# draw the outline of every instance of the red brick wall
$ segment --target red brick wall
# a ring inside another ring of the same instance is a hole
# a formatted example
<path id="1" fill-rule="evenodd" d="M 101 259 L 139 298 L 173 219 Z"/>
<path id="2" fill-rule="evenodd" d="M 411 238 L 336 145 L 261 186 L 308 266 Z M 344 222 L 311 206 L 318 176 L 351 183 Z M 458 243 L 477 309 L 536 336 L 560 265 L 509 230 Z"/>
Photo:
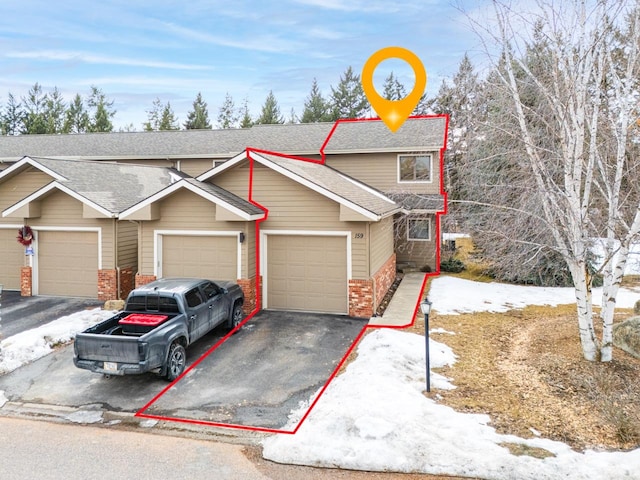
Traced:
<path id="1" fill-rule="evenodd" d="M 396 275 L 396 255 L 395 252 L 373 276 L 374 288 L 374 302 L 373 309 L 376 310 L 395 279 Z"/>
<path id="2" fill-rule="evenodd" d="M 21 296 L 32 296 L 32 267 L 21 267 L 21 278 L 20 276 L 21 284 Z"/>
<path id="3" fill-rule="evenodd" d="M 373 280 L 353 280 L 353 279 L 349 281 L 349 316 L 356 317 L 369 318 L 373 316 L 374 311 L 373 302 Z"/>
<path id="4" fill-rule="evenodd" d="M 126 298 L 135 285 L 134 273 L 132 267 L 120 268 L 120 286 L 119 299 L 126 299 Z"/>
<path id="5" fill-rule="evenodd" d="M 156 280 L 156 276 L 152 275 L 144 275 L 136 274 L 135 277 L 135 287 L 137 288 L 141 286 L 149 283 Z"/>
<path id="6" fill-rule="evenodd" d="M 238 279 L 237 281 L 238 285 L 242 288 L 245 298 L 243 306 L 243 310 L 245 314 L 249 314 L 256 308 L 257 304 L 257 291 L 255 278 L 253 279 Z"/>
<path id="7" fill-rule="evenodd" d="M 117 270 L 113 269 L 104 269 L 98 271 L 98 299 L 103 301 L 116 299 L 118 298 L 117 285 Z"/>

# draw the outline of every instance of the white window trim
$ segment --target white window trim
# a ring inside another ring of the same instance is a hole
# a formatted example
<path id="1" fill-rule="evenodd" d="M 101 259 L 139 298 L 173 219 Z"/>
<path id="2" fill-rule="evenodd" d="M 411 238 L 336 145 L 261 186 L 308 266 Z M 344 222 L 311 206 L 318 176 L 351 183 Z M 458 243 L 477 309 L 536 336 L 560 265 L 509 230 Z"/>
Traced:
<path id="1" fill-rule="evenodd" d="M 154 230 L 154 275 L 158 278 L 162 278 L 162 237 L 166 235 L 171 236 L 206 236 L 213 237 L 217 236 L 226 237 L 236 237 L 237 241 L 237 279 L 242 278 L 242 245 L 240 241 L 241 231 L 222 231 L 200 230 Z"/>
<path id="2" fill-rule="evenodd" d="M 404 184 L 428 184 L 433 183 L 433 154 L 425 152 L 426 153 L 412 153 L 398 154 L 396 163 L 397 167 L 397 182 Z M 400 157 L 407 157 L 412 156 L 416 157 L 420 156 L 429 157 L 430 167 L 429 166 L 430 178 L 427 180 L 401 180 L 401 174 Z"/>
<path id="3" fill-rule="evenodd" d="M 316 231 L 288 230 L 262 230 L 260 233 L 260 274 L 262 278 L 263 293 L 262 294 L 262 304 L 264 309 L 268 309 L 268 293 L 267 248 L 269 235 L 287 235 L 310 236 L 335 236 L 346 237 L 347 261 L 347 282 L 345 295 L 347 300 L 347 310 L 349 306 L 349 282 L 352 278 L 352 244 L 351 240 L 352 236 L 352 231 Z"/>
<path id="4" fill-rule="evenodd" d="M 406 235 L 407 241 L 416 242 L 420 242 L 422 241 L 427 242 L 431 241 L 432 235 L 432 223 L 431 218 L 423 217 L 406 217 Z M 429 236 L 427 239 L 419 238 L 410 238 L 410 228 L 409 221 L 417 221 L 427 221 L 429 226 Z"/>

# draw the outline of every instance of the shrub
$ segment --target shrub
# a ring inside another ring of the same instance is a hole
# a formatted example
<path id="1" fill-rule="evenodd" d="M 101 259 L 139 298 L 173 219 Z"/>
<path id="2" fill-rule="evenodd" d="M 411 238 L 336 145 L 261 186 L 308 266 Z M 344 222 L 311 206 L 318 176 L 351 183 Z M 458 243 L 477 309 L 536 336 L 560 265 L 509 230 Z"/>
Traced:
<path id="1" fill-rule="evenodd" d="M 449 258 L 441 262 L 440 267 L 441 271 L 445 272 L 454 273 L 459 273 L 465 270 L 465 265 L 461 260 L 453 258 Z"/>

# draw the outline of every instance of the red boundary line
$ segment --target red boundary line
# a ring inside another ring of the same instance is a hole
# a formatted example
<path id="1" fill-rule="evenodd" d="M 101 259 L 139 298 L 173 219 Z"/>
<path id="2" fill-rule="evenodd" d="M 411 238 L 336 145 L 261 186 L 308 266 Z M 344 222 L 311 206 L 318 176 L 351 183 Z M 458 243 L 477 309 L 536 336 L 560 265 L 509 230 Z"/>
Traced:
<path id="1" fill-rule="evenodd" d="M 278 152 L 247 147 L 246 152 L 250 165 L 249 172 L 249 185 L 248 198 L 250 203 L 259 208 L 266 214 L 256 222 L 256 308 L 244 319 L 242 323 L 218 341 L 176 379 L 164 388 L 136 413 L 135 417 L 223 428 L 271 433 L 295 434 L 307 418 L 328 387 L 368 329 L 386 328 L 391 329 L 404 329 L 414 325 L 422 298 L 429 279 L 440 274 L 441 247 L 440 242 L 440 217 L 448 212 L 447 195 L 444 189 L 444 152 L 447 146 L 447 139 L 449 123 L 449 118 L 448 114 L 436 115 L 411 116 L 410 119 L 429 118 L 445 118 L 445 125 L 443 145 L 439 152 L 440 168 L 440 193 L 444 198 L 444 210 L 436 213 L 436 270 L 425 274 L 410 322 L 405 325 L 398 326 L 386 325 L 365 325 L 356 337 L 353 342 L 314 399 L 305 413 L 297 423 L 293 431 L 278 429 L 274 429 L 175 417 L 170 417 L 143 413 L 155 402 L 229 338 L 249 320 L 255 316 L 259 311 L 258 307 L 261 303 L 260 266 L 260 224 L 268 218 L 269 210 L 253 199 L 253 175 L 255 159 L 251 156 L 252 152 L 266 154 L 319 164 L 324 164 L 326 159 L 325 149 L 339 124 L 348 122 L 381 121 L 379 117 L 363 119 L 346 119 L 336 121 L 320 149 L 321 159 L 319 160 L 283 154 Z"/>

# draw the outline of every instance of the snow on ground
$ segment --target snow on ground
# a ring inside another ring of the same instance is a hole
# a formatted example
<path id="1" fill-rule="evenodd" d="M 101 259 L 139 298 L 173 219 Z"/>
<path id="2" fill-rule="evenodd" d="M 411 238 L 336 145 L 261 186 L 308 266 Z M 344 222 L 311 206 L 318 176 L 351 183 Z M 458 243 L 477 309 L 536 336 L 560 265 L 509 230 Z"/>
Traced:
<path id="1" fill-rule="evenodd" d="M 379 329 L 365 336 L 358 347 L 358 355 L 342 375 L 336 377 L 295 435 L 275 435 L 264 440 L 263 456 L 276 462 L 375 471 L 393 471 L 468 476 L 494 480 L 529 479 L 541 480 L 561 478 L 575 480 L 603 478 L 612 479 L 637 479 L 640 468 L 640 449 L 629 452 L 574 452 L 565 444 L 541 438 L 526 439 L 495 433 L 488 416 L 459 413 L 424 396 L 425 382 L 425 353 L 424 337 L 392 329 Z M 436 311 L 449 313 L 459 311 L 458 299 L 464 298 L 466 307 L 480 310 L 507 309 L 528 304 L 555 305 L 561 303 L 571 303 L 571 289 L 535 289 L 528 287 L 478 283 L 442 276 L 433 282 L 430 293 Z M 543 459 L 512 455 L 502 443 L 513 443 L 546 449 L 556 456 Z M 446 345 L 431 341 L 430 346 L 432 367 L 450 364 L 456 358 Z M 448 380 L 432 373 L 432 390 L 453 387 Z M 302 404 L 300 410 L 292 412 L 289 426 L 295 426 L 306 408 Z"/>
<path id="2" fill-rule="evenodd" d="M 10 372 L 25 364 L 32 362 L 52 352 L 55 345 L 68 342 L 75 337 L 75 334 L 115 314 L 115 312 L 106 310 L 94 309 L 79 312 L 60 318 L 36 328 L 25 331 L 4 339 L 0 343 L 0 375 Z"/>
<path id="3" fill-rule="evenodd" d="M 433 303 L 433 309 L 440 314 L 449 315 L 482 311 L 497 312 L 505 312 L 512 309 L 522 308 L 528 305 L 547 305 L 554 306 L 564 304 L 576 304 L 574 288 L 540 287 L 515 285 L 496 283 L 482 283 L 449 276 L 443 276 L 433 280 L 428 297 Z M 618 295 L 616 305 L 621 308 L 633 308 L 636 301 L 640 299 L 640 293 L 626 288 L 621 288 Z M 601 305 L 602 288 L 593 288 L 593 299 L 594 305 Z"/>

